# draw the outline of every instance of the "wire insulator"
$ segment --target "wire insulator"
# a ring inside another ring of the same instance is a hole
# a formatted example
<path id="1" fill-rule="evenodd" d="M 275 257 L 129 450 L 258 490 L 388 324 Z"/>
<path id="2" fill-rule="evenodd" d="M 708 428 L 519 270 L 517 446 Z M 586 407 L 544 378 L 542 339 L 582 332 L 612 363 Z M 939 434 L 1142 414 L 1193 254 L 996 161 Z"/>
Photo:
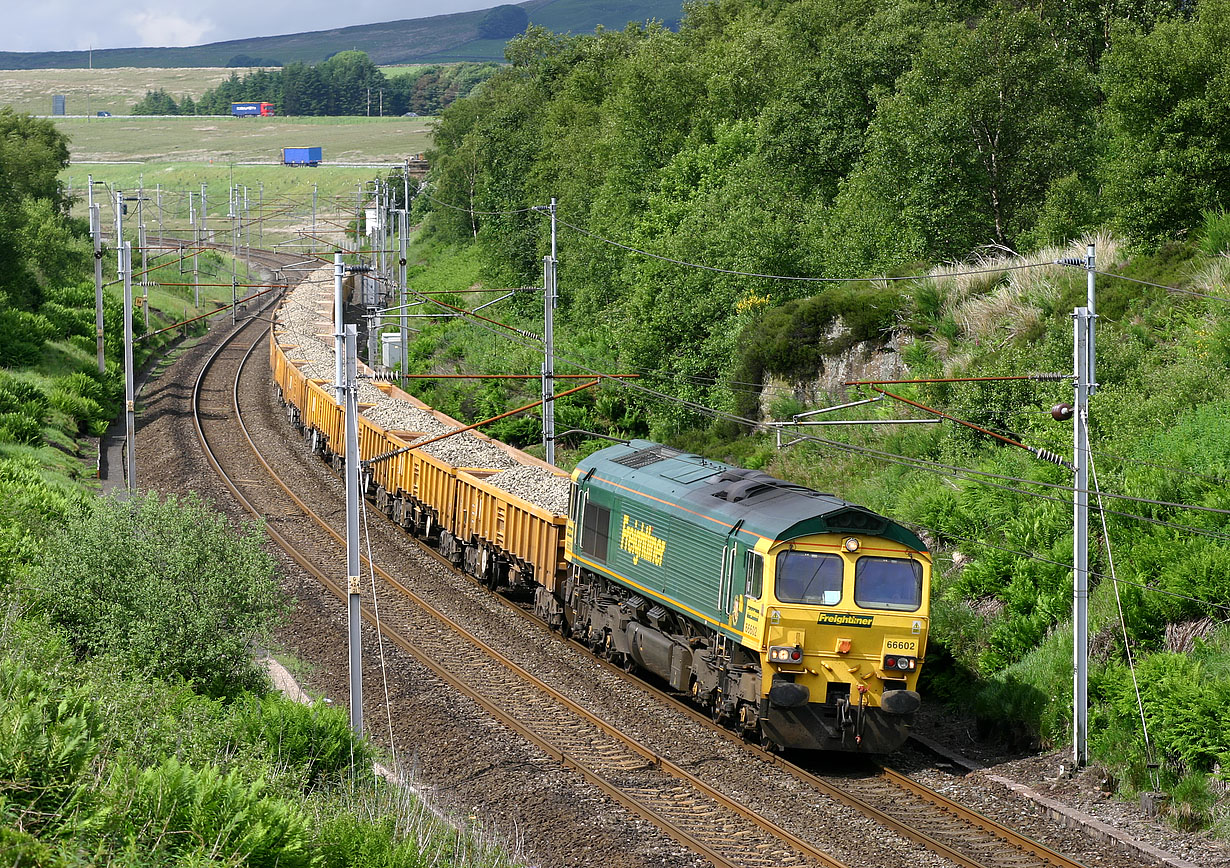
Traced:
<path id="1" fill-rule="evenodd" d="M 1053 463 L 1063 467 L 1071 471 L 1075 471 L 1075 467 L 1060 455 L 1045 449 L 1039 448 L 1032 448 L 1031 450 L 1039 459 Z"/>
<path id="2" fill-rule="evenodd" d="M 1028 376 L 1034 380 L 1042 382 L 1059 382 L 1072 379 L 1073 374 L 1069 373 L 1045 372 L 1032 373 Z"/>
<path id="3" fill-rule="evenodd" d="M 1085 259 L 1073 257 L 1065 257 L 1055 261 L 1056 266 L 1057 265 L 1076 267 L 1086 267 L 1088 264 Z"/>

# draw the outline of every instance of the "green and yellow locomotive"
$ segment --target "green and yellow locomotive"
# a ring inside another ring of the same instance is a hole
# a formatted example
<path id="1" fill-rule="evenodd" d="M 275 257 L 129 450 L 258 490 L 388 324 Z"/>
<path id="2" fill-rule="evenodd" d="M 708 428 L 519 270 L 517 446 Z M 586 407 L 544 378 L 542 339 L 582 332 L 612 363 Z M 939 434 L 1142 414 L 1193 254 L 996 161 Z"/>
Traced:
<path id="1" fill-rule="evenodd" d="M 574 470 L 564 552 L 570 566 L 564 597 L 566 617 L 573 634 L 610 659 L 655 673 L 692 696 L 718 718 L 768 745 L 807 749 L 889 752 L 903 743 L 920 702 L 917 686 L 928 629 L 930 557 L 920 539 L 906 528 L 857 505 L 770 477 L 640 440 L 597 451 Z"/>

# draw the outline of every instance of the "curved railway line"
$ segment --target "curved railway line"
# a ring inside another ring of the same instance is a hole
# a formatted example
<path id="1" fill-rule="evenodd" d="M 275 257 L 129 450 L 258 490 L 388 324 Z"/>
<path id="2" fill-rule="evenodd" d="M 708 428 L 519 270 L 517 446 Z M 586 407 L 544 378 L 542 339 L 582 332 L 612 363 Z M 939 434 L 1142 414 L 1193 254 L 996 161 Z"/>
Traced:
<path id="1" fill-rule="evenodd" d="M 376 624 L 382 635 L 504 724 L 563 765 L 573 769 L 616 801 L 719 866 L 821 865 L 842 868 L 845 864 L 763 817 L 596 716 L 462 627 L 389 573 L 372 564 L 376 577 L 387 586 L 381 619 L 370 602 L 363 606 L 363 619 Z M 333 593 L 344 600 L 347 590 L 315 565 L 336 558 L 345 539 L 285 484 L 259 453 L 244 424 L 239 399 L 239 381 L 245 364 L 262 340 L 266 330 L 247 327 L 229 335 L 202 370 L 194 389 L 194 418 L 197 434 L 213 467 L 236 498 L 255 516 L 279 516 L 267 528 L 273 540 Z M 258 337 L 246 346 L 236 339 L 255 330 Z M 267 478 L 273 485 L 252 485 L 257 478 Z M 228 397 L 235 416 L 226 416 Z"/>
<path id="2" fill-rule="evenodd" d="M 480 636 L 481 629 L 429 601 L 408 582 L 374 565 L 364 597 L 364 620 L 376 624 L 378 601 L 380 634 L 560 765 L 574 770 L 612 799 L 714 865 L 889 865 L 884 852 L 865 845 L 832 847 L 831 832 L 819 831 L 816 817 L 845 807 L 870 819 L 881 839 L 897 836 L 918 846 L 901 852 L 921 856 L 919 846 L 938 856 L 935 862 L 912 860 L 912 864 L 954 864 L 976 868 L 1017 868 L 1083 865 L 890 770 L 843 777 L 817 773 L 746 744 L 673 697 L 666 697 L 676 710 L 726 741 L 729 750 L 704 759 L 673 763 L 661 750 L 593 711 Z M 193 413 L 198 436 L 212 466 L 232 494 L 251 513 L 267 520 L 270 535 L 298 564 L 343 601 L 346 589 L 317 565 L 334 562 L 344 574 L 344 541 L 335 528 L 345 526 L 339 498 L 313 495 L 313 507 L 273 470 L 281 458 L 267 459 L 243 420 L 254 387 L 241 385 L 253 370 L 247 363 L 267 332 L 253 319 L 235 330 L 204 364 L 193 391 Z M 779 772 L 764 787 L 807 807 L 806 813 L 766 809 L 763 794 L 740 800 L 708 766 L 740 759 L 761 769 Z M 404 550 L 416 552 L 411 569 L 453 569 L 380 516 L 375 521 L 381 535 L 395 535 Z M 610 679 L 631 679 L 615 667 L 602 663 Z M 1088 864 L 1129 865 L 1121 856 Z M 469 578 L 461 579 L 480 595 L 491 598 Z"/>

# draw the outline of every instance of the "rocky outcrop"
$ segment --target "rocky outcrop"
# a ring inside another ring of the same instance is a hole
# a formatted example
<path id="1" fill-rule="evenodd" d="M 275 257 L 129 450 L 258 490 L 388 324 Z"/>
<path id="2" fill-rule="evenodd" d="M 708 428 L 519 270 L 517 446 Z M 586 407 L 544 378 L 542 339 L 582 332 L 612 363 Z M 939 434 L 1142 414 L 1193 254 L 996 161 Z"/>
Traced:
<path id="1" fill-rule="evenodd" d="M 839 353 L 823 356 L 822 368 L 811 378 L 799 380 L 766 375 L 760 405 L 762 418 L 770 418 L 770 405 L 787 393 L 809 410 L 849 401 L 849 388 L 843 383 L 858 380 L 886 380 L 907 378 L 909 374 L 901 355 L 901 349 L 909 340 L 905 333 L 895 332 L 882 340 L 857 342 Z M 834 322 L 824 339 L 829 342 L 838 341 L 847 330 L 840 318 Z"/>

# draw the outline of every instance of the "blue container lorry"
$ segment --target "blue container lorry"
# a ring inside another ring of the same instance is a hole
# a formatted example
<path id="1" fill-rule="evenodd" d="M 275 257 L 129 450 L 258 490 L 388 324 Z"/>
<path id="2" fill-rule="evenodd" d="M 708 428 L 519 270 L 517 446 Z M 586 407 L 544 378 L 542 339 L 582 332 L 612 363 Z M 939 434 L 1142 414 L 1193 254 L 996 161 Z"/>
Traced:
<path id="1" fill-rule="evenodd" d="M 238 117 L 261 116 L 274 116 L 274 110 L 273 103 L 264 102 L 231 103 L 231 114 Z"/>
<path id="2" fill-rule="evenodd" d="M 322 147 L 290 147 L 282 149 L 282 161 L 285 166 L 317 166 L 322 160 Z"/>

